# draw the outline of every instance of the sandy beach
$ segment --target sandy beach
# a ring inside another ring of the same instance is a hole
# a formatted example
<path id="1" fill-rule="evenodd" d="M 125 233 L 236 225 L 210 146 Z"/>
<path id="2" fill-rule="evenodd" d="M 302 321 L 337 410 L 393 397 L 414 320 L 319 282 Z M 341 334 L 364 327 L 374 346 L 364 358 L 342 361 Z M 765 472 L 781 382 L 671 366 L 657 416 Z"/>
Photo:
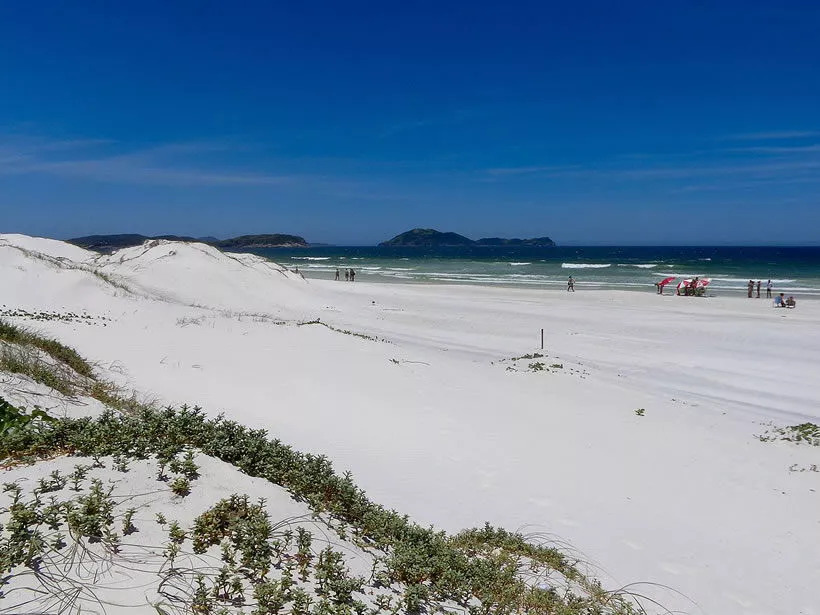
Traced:
<path id="1" fill-rule="evenodd" d="M 772 428 L 820 421 L 820 390 L 815 377 L 820 358 L 820 301 L 802 301 L 795 310 L 774 309 L 769 300 L 719 296 L 696 298 L 617 291 L 553 291 L 438 285 L 433 286 L 308 280 L 253 255 L 226 255 L 204 245 L 157 242 L 102 257 L 58 241 L 0 234 L 0 303 L 3 317 L 55 337 L 98 364 L 112 380 L 162 404 L 194 404 L 252 427 L 261 427 L 300 450 L 328 455 L 338 472 L 349 470 L 373 500 L 448 532 L 485 523 L 548 536 L 586 560 L 609 590 L 628 585 L 673 611 L 708 615 L 820 614 L 820 450 L 815 446 L 757 439 Z M 88 314 L 88 320 L 35 320 L 16 311 Z M 17 380 L 2 378 L 0 393 L 11 401 L 24 399 Z M 56 399 L 39 403 L 56 414 L 87 411 Z"/>

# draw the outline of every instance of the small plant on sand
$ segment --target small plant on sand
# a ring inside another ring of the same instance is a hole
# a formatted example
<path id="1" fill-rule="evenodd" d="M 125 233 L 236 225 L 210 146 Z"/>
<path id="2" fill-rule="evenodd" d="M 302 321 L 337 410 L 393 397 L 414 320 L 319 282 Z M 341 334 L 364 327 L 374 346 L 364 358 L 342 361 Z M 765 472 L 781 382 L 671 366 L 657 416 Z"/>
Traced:
<path id="1" fill-rule="evenodd" d="M 554 363 L 550 365 L 550 368 L 555 369 L 563 369 L 563 367 L 564 367 L 562 363 Z"/>
<path id="2" fill-rule="evenodd" d="M 113 468 L 118 471 L 126 474 L 129 470 L 128 465 L 128 460 L 125 456 L 119 455 L 113 456 Z"/>
<path id="3" fill-rule="evenodd" d="M 73 472 L 69 476 L 71 483 L 71 489 L 74 491 L 80 491 L 80 486 L 86 478 L 92 467 L 79 464 L 75 466 L 75 467 Z"/>
<path id="4" fill-rule="evenodd" d="M 169 540 L 173 543 L 178 544 L 182 544 L 186 538 L 186 534 L 179 524 L 178 522 L 174 521 L 170 524 L 168 532 L 169 536 Z"/>
<path id="5" fill-rule="evenodd" d="M 124 536 L 129 535 L 138 531 L 136 527 L 133 522 L 133 517 L 136 512 L 136 509 L 130 507 L 126 512 L 123 518 L 122 525 L 122 532 Z"/>
<path id="6" fill-rule="evenodd" d="M 174 479 L 169 485 L 172 492 L 177 495 L 183 498 L 190 494 L 191 488 L 190 482 L 188 478 L 181 476 Z"/>
<path id="7" fill-rule="evenodd" d="M 763 435 L 757 436 L 760 441 L 767 442 L 781 440 L 795 443 L 796 444 L 806 444 L 814 446 L 820 446 L 820 426 L 813 423 L 807 422 L 805 423 L 791 426 L 779 427 L 773 427 L 768 430 Z"/>
<path id="8" fill-rule="evenodd" d="M 88 537 L 91 542 L 100 541 L 108 534 L 107 530 L 114 520 L 113 513 L 115 504 L 111 496 L 113 490 L 113 486 L 106 490 L 98 479 L 93 479 L 88 495 L 80 496 L 76 501 L 76 505 L 72 507 L 67 517 L 68 527 L 75 535 Z"/>
<path id="9" fill-rule="evenodd" d="M 40 493 L 47 493 L 62 490 L 66 485 L 68 481 L 68 477 L 61 475 L 59 471 L 55 469 L 48 478 L 43 478 L 39 479 L 38 487 L 36 491 Z"/>
<path id="10" fill-rule="evenodd" d="M 635 412 L 636 415 L 641 417 L 645 416 L 645 409 L 643 408 L 638 408 L 640 409 L 636 409 Z"/>
<path id="11" fill-rule="evenodd" d="M 181 474 L 190 480 L 196 480 L 199 476 L 199 469 L 194 460 L 194 455 L 192 449 L 187 449 L 182 460 L 178 459 L 175 457 L 169 462 L 168 467 L 171 472 Z"/>

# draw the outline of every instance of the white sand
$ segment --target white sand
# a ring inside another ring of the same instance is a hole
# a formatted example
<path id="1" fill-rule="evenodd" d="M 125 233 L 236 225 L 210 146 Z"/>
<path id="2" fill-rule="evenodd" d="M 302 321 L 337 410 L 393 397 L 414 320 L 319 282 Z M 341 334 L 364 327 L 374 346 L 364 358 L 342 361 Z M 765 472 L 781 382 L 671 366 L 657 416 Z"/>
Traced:
<path id="1" fill-rule="evenodd" d="M 820 358 L 820 302 L 800 302 L 796 310 L 776 310 L 765 300 L 717 297 L 701 299 L 622 292 L 563 292 L 462 287 L 306 281 L 252 256 L 230 257 L 205 246 L 163 243 L 102 258 L 58 242 L 0 235 L 0 303 L 7 308 L 80 312 L 113 318 L 105 325 L 12 319 L 55 336 L 112 371 L 107 375 L 165 403 L 195 403 L 252 426 L 263 426 L 298 449 L 328 454 L 340 472 L 349 469 L 374 500 L 450 531 L 488 521 L 512 529 L 546 533 L 570 544 L 595 566 L 607 588 L 639 581 L 667 585 L 689 598 L 650 584 L 634 587 L 672 609 L 717 615 L 819 614 L 820 606 L 820 473 L 799 470 L 820 463 L 818 447 L 756 440 L 770 422 L 783 426 L 820 419 L 820 388 L 815 377 Z M 546 364 L 561 363 L 562 369 L 527 372 L 528 360 L 511 363 L 509 358 L 539 351 L 540 328 L 545 328 Z M 315 325 L 295 325 L 314 319 L 389 342 L 370 341 Z M 74 263 L 32 257 L 17 247 L 72 259 Z M 95 267 L 128 288 L 114 287 L 91 272 Z"/>

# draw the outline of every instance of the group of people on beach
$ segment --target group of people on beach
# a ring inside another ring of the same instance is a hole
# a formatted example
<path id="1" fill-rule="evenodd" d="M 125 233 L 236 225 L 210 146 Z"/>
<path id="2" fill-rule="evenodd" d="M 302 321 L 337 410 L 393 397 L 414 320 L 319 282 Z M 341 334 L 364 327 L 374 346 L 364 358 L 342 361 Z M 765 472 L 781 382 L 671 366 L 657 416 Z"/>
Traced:
<path id="1" fill-rule="evenodd" d="M 774 307 L 791 308 L 796 307 L 796 302 L 793 296 L 789 296 L 788 298 L 785 298 L 784 293 L 781 293 L 774 298 Z"/>
<path id="2" fill-rule="evenodd" d="M 344 277 L 345 281 L 349 281 L 351 282 L 355 281 L 355 271 L 351 268 L 347 268 L 344 272 Z M 335 280 L 338 281 L 340 280 L 340 270 L 338 267 L 335 272 Z"/>
<path id="3" fill-rule="evenodd" d="M 695 277 L 689 282 L 683 284 L 683 296 L 702 296 L 705 292 L 705 288 L 698 289 L 698 283 L 700 279 L 699 277 Z M 659 284 L 659 294 L 663 294 L 663 286 Z M 678 289 L 678 295 L 681 295 L 680 289 Z"/>
<path id="4" fill-rule="evenodd" d="M 784 293 L 778 293 L 780 294 L 774 297 L 774 307 L 792 308 L 796 307 L 796 302 L 793 296 L 785 297 Z M 747 285 L 747 297 L 750 298 L 761 298 L 761 281 L 759 280 L 755 283 L 751 278 Z M 766 298 L 772 298 L 772 294 L 773 284 L 771 279 L 769 279 L 766 284 Z"/>
<path id="5" fill-rule="evenodd" d="M 756 298 L 761 298 L 761 282 L 759 279 L 756 283 L 750 279 L 747 285 L 747 294 L 748 298 L 752 298 L 756 287 Z M 773 284 L 771 279 L 768 279 L 766 286 L 766 298 L 772 298 L 772 292 Z"/>

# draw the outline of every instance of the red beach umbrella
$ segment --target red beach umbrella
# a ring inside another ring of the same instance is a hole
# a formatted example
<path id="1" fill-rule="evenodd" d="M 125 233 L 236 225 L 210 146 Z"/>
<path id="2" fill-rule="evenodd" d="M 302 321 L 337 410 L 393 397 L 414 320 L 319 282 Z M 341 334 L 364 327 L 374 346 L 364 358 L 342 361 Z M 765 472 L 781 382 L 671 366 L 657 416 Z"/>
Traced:
<path id="1" fill-rule="evenodd" d="M 660 287 L 661 286 L 664 286 L 676 279 L 674 276 L 672 277 L 668 277 L 659 282 Z"/>

